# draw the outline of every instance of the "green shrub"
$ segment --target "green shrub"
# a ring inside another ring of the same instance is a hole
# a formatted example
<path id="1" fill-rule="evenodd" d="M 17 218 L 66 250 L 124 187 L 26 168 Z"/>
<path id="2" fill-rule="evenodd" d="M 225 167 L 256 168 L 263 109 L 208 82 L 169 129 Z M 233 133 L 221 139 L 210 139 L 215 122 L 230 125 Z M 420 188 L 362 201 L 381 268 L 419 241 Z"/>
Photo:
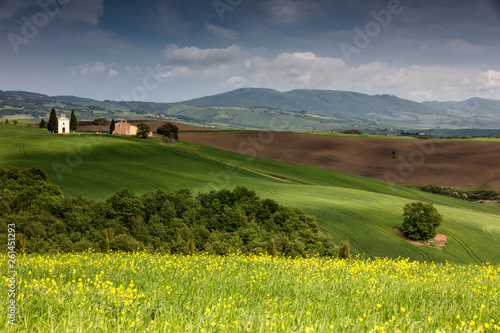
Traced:
<path id="1" fill-rule="evenodd" d="M 350 259 L 351 257 L 348 240 L 343 240 L 340 245 L 339 250 L 338 257 L 341 259 Z"/>
<path id="2" fill-rule="evenodd" d="M 427 240 L 433 238 L 437 233 L 436 229 L 442 222 L 442 216 L 434 207 L 432 203 L 412 202 L 414 203 L 406 204 L 403 210 L 404 221 L 402 227 L 402 232 L 409 238 L 415 240 Z"/>

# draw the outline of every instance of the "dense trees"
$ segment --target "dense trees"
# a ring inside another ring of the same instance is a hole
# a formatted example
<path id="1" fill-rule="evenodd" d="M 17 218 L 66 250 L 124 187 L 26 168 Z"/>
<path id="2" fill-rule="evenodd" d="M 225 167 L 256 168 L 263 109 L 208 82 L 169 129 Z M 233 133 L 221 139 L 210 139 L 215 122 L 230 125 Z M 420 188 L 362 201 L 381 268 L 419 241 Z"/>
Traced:
<path id="1" fill-rule="evenodd" d="M 75 114 L 74 109 L 72 109 L 70 120 L 70 130 L 74 132 L 78 127 L 78 120 Z"/>
<path id="2" fill-rule="evenodd" d="M 50 132 L 55 133 L 57 133 L 58 129 L 58 121 L 55 109 L 53 107 L 50 114 L 48 125 L 47 123 L 47 128 Z"/>
<path id="3" fill-rule="evenodd" d="M 141 123 L 137 125 L 137 132 L 136 136 L 140 137 L 144 139 L 148 137 L 149 133 L 151 132 L 151 128 L 146 124 L 145 123 Z"/>
<path id="4" fill-rule="evenodd" d="M 434 207 L 432 203 L 412 202 L 414 203 L 406 204 L 403 210 L 404 221 L 402 227 L 402 232 L 409 238 L 415 240 L 427 240 L 432 238 L 437 234 L 436 228 L 442 223 L 442 216 Z"/>
<path id="5" fill-rule="evenodd" d="M 187 190 L 168 192 L 161 189 L 138 196 L 128 188 L 112 195 L 105 201 L 88 200 L 80 196 L 75 198 L 64 198 L 59 188 L 49 182 L 42 169 L 33 168 L 23 171 L 16 169 L 0 170 L 0 249 L 4 249 L 7 242 L 7 223 L 15 223 L 17 234 L 22 234 L 26 252 L 80 251 L 88 249 L 105 252 L 109 249 L 116 251 L 131 251 L 139 249 L 148 249 L 153 251 L 190 254 L 204 252 L 215 254 L 226 254 L 232 252 L 282 254 L 289 256 L 322 255 L 337 255 L 338 251 L 331 238 L 318 231 L 315 218 L 307 214 L 300 208 L 285 207 L 270 199 L 260 199 L 255 192 L 243 187 L 238 187 L 233 190 L 226 189 L 193 195 Z"/>
<path id="6" fill-rule="evenodd" d="M 165 122 L 165 123 L 157 128 L 157 133 L 162 135 L 166 138 L 170 139 L 171 140 L 178 140 L 178 134 L 179 130 L 177 126 L 169 122 Z"/>

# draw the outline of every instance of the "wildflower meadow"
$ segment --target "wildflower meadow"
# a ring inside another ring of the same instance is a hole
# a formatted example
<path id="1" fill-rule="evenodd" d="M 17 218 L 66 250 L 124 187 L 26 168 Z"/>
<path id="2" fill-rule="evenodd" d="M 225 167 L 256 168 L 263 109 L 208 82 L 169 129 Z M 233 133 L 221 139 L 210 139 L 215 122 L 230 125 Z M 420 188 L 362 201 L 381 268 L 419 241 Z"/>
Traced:
<path id="1" fill-rule="evenodd" d="M 478 265 L 439 264 L 398 259 L 362 259 L 292 258 L 237 254 L 224 256 L 199 255 L 189 256 L 139 252 L 131 254 L 118 253 L 104 254 L 90 253 L 18 256 L 16 264 L 16 317 L 14 325 L 8 321 L 7 297 L 11 281 L 5 275 L 1 285 L 2 314 L 0 321 L 0 330 L 10 332 L 485 332 L 500 331 L 500 267 L 488 264 Z M 0 266 L 3 272 L 8 271 L 7 258 L 4 253 L 0 258 Z"/>

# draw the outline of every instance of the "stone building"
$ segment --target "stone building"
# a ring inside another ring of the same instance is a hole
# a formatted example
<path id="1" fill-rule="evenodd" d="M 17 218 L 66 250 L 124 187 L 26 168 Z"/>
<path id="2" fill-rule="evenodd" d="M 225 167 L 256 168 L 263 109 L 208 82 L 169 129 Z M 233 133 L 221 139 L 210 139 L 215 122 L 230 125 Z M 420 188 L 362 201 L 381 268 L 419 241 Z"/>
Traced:
<path id="1" fill-rule="evenodd" d="M 58 120 L 58 133 L 70 133 L 70 119 L 66 118 L 65 114 L 62 114 L 60 118 Z"/>
<path id="2" fill-rule="evenodd" d="M 124 121 L 120 121 L 115 123 L 115 128 L 113 132 L 113 134 L 132 135 L 136 135 L 137 131 L 137 126 L 136 126 L 129 124 L 126 120 Z"/>

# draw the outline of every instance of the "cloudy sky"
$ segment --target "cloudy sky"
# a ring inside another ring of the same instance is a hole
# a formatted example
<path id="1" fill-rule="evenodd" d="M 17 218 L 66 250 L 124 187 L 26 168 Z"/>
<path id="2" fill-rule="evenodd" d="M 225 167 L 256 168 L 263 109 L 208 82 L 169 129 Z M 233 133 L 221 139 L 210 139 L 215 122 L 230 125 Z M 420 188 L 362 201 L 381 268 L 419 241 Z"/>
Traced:
<path id="1" fill-rule="evenodd" d="M 271 88 L 281 91 L 303 88 L 357 91 L 370 94 L 387 93 L 417 101 L 432 100 L 462 100 L 472 97 L 500 99 L 500 3 L 492 0 L 408 0 L 372 1 L 350 0 L 154 0 L 0 0 L 0 90 L 25 90 L 54 95 L 73 95 L 98 99 L 175 102 L 245 87 Z"/>

